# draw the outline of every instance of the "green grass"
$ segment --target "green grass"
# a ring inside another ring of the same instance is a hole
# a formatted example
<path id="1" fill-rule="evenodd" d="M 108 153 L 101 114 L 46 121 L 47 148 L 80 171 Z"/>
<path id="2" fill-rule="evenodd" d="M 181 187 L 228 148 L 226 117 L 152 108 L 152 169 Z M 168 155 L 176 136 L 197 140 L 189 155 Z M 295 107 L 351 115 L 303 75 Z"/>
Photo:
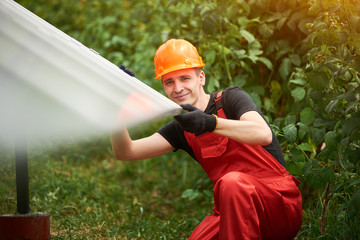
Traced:
<path id="1" fill-rule="evenodd" d="M 44 147 L 29 145 L 30 208 L 34 212 L 46 212 L 51 214 L 51 239 L 186 239 L 198 223 L 206 216 L 212 213 L 213 202 L 211 194 L 213 185 L 198 164 L 183 152 L 170 153 L 161 157 L 142 161 L 128 162 L 117 161 L 113 158 L 109 138 L 107 137 L 76 143 L 69 143 L 52 147 L 48 144 Z M 321 211 L 322 207 L 319 201 L 313 197 L 304 203 L 304 224 L 296 239 L 359 239 L 359 219 L 355 218 L 350 221 L 347 217 L 347 209 L 335 201 L 329 203 L 326 231 L 324 235 L 320 235 L 319 230 Z M 0 148 L 0 214 L 16 213 L 16 197 L 14 156 L 12 146 Z"/>
<path id="2" fill-rule="evenodd" d="M 211 213 L 212 207 L 212 197 L 205 194 L 200 194 L 193 200 L 181 197 L 183 192 L 188 188 L 199 189 L 200 193 L 204 190 L 212 190 L 212 185 L 196 162 L 184 154 L 182 158 L 175 158 L 179 153 L 171 153 L 159 158 L 133 162 L 124 162 L 113 160 L 110 143 L 107 137 L 104 138 L 75 144 L 63 145 L 51 149 L 47 148 L 40 150 L 36 147 L 29 146 L 30 207 L 33 212 L 47 212 L 51 214 L 51 233 L 52 239 L 186 239 L 197 224 L 207 215 Z M 0 189 L 0 214 L 14 213 L 16 209 L 15 171 L 13 149 L 2 149 L 0 165 L 1 184 Z"/>

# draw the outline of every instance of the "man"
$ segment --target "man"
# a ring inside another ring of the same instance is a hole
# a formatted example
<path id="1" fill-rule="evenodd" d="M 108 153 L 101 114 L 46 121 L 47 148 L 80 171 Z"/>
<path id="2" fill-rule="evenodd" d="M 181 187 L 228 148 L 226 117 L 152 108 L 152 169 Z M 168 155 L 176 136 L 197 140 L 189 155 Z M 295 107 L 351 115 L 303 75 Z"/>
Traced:
<path id="1" fill-rule="evenodd" d="M 200 69 L 205 65 L 194 46 L 185 40 L 171 39 L 159 47 L 155 55 L 155 74 L 157 79 L 161 79 L 164 90 L 169 98 L 182 106 L 186 113 L 175 116 L 175 120 L 168 124 L 152 135 L 142 139 L 132 140 L 127 131 L 111 135 L 112 144 L 115 157 L 120 160 L 133 160 L 151 158 L 179 149 L 183 149 L 199 162 L 215 185 L 214 190 L 214 213 L 206 217 L 195 229 L 189 239 L 290 239 L 295 237 L 301 226 L 302 218 L 302 205 L 300 192 L 297 187 L 298 181 L 285 170 L 283 158 L 279 144 L 274 134 L 258 108 L 246 92 L 238 87 L 230 87 L 221 92 L 208 94 L 204 92 L 205 78 L 205 73 Z"/>

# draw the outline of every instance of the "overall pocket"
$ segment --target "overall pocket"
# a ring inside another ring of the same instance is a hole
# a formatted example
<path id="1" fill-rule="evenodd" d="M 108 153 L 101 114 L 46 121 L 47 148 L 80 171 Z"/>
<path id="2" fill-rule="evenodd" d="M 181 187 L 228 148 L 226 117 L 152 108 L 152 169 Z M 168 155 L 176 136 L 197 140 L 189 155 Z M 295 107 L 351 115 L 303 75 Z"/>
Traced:
<path id="1" fill-rule="evenodd" d="M 227 148 L 229 139 L 225 137 L 221 137 L 217 136 L 216 137 L 212 136 L 211 138 L 207 138 L 202 140 L 201 148 L 200 151 L 202 158 L 216 158 L 222 156 L 225 152 Z"/>

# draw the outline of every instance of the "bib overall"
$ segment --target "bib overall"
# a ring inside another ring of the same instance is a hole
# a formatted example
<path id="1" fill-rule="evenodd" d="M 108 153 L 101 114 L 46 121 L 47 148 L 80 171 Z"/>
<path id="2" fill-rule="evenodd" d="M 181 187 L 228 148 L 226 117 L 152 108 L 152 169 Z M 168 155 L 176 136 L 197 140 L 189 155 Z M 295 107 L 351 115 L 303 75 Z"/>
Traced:
<path id="1" fill-rule="evenodd" d="M 197 159 L 209 177 L 215 185 L 213 190 L 214 196 L 214 213 L 206 217 L 194 230 L 189 239 L 194 240 L 204 240 L 217 239 L 226 240 L 235 239 L 239 240 L 252 239 L 293 239 L 301 228 L 302 220 L 302 200 L 300 192 L 297 186 L 299 182 L 295 177 L 291 176 L 277 160 L 261 146 L 245 144 L 236 141 L 213 133 L 205 133 L 196 137 L 193 133 L 183 132 Z M 221 107 L 217 112 L 218 117 L 226 118 L 224 111 Z M 216 101 L 221 101 L 221 91 L 217 97 Z"/>

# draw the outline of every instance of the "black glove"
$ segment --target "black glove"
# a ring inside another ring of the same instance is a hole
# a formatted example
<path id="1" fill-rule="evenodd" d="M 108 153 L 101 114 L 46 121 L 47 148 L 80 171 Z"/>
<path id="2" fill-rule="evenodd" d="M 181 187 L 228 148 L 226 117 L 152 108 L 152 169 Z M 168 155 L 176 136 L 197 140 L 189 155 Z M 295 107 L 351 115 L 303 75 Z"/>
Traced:
<path id="1" fill-rule="evenodd" d="M 131 70 L 122 65 L 117 66 L 122 70 L 129 75 L 133 77 L 135 76 L 135 73 Z"/>
<path id="2" fill-rule="evenodd" d="M 185 105 L 180 105 L 184 110 L 188 110 L 189 112 L 182 114 L 174 116 L 175 120 L 179 123 L 184 130 L 184 131 L 192 133 L 194 133 L 196 137 L 206 132 L 211 132 L 215 130 L 217 123 L 217 117 L 214 115 L 207 114 L 193 106 L 189 104 L 183 104 Z"/>

